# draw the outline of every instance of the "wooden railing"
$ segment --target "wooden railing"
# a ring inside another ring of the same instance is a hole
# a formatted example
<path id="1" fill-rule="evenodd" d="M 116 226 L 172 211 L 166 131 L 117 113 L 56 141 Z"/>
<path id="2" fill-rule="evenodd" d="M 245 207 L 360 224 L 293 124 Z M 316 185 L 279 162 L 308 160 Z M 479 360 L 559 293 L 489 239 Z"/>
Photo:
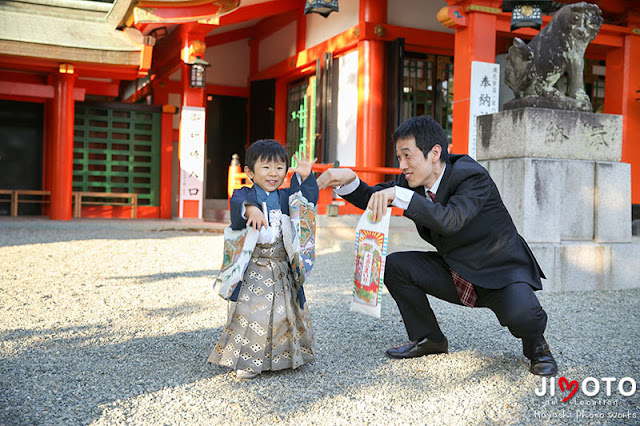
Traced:
<path id="1" fill-rule="evenodd" d="M 73 192 L 74 199 L 73 214 L 74 217 L 81 217 L 82 209 L 82 205 L 100 205 L 123 206 L 131 206 L 131 218 L 137 218 L 137 212 L 138 194 L 134 193 L 120 193 L 98 192 Z M 99 197 L 105 199 L 101 201 L 89 200 L 90 201 L 84 200 L 83 202 L 83 197 L 87 197 L 95 199 Z M 124 201 L 113 202 L 112 199 L 121 199 Z"/>
<path id="2" fill-rule="evenodd" d="M 18 212 L 19 204 L 31 204 L 35 203 L 46 204 L 50 202 L 50 191 L 40 190 L 10 190 L 0 189 L 0 195 L 9 196 L 9 198 L 0 198 L 0 202 L 9 203 L 10 205 L 10 215 L 14 217 L 18 216 Z M 21 199 L 21 196 L 27 196 L 31 198 Z M 33 197 L 35 196 L 40 198 L 35 199 Z"/>
<path id="3" fill-rule="evenodd" d="M 363 211 L 348 203 L 343 198 L 334 198 L 334 193 L 333 188 L 324 188 L 320 193 L 318 204 L 318 213 L 331 215 L 333 216 L 347 214 L 361 214 Z M 245 173 L 241 171 L 240 164 L 235 157 L 229 167 L 228 190 L 229 199 L 232 195 L 234 190 L 247 186 L 253 186 Z M 384 175 L 398 175 L 402 173 L 398 168 L 379 167 L 344 167 L 350 169 L 357 173 L 361 174 L 368 173 Z M 321 173 L 334 166 L 331 164 L 314 164 L 311 169 L 315 172 Z M 288 187 L 293 172 L 288 172 L 287 177 L 282 187 Z M 397 215 L 402 215 L 402 210 L 396 208 L 392 208 L 392 214 Z"/>
<path id="4" fill-rule="evenodd" d="M 72 192 L 73 208 L 73 217 L 81 217 L 82 209 L 82 205 L 106 205 L 127 206 L 131 206 L 131 218 L 137 218 L 137 194 L 133 193 L 118 193 L 96 192 L 77 192 Z M 50 203 L 50 198 L 51 192 L 44 190 L 10 190 L 0 189 L 0 203 L 10 203 L 10 215 L 14 217 L 18 216 L 19 203 L 35 203 L 46 204 Z M 83 200 L 83 197 L 98 198 L 104 198 L 104 201 L 87 200 Z M 113 199 L 123 199 L 128 201 L 116 202 L 110 201 Z M 30 196 L 27 199 L 21 198 L 21 196 Z M 35 199 L 32 197 L 40 197 Z"/>

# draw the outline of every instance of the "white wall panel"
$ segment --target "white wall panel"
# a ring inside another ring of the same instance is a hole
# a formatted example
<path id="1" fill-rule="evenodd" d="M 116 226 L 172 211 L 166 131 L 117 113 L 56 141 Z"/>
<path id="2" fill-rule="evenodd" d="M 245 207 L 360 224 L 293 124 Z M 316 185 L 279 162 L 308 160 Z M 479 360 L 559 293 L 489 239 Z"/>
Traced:
<path id="1" fill-rule="evenodd" d="M 454 33 L 455 31 L 444 26 L 437 20 L 437 14 L 440 9 L 447 6 L 446 2 L 442 0 L 390 0 L 388 3 L 388 23 L 393 25 L 442 32 Z"/>
<path id="2" fill-rule="evenodd" d="M 339 12 L 333 12 L 326 19 L 319 14 L 313 13 L 307 15 L 306 28 L 306 48 L 312 47 L 357 25 L 359 18 L 359 0 L 339 0 Z"/>
<path id="3" fill-rule="evenodd" d="M 358 61 L 358 54 L 357 50 L 340 57 L 333 63 L 338 65 L 334 69 L 333 99 L 335 103 L 331 128 L 331 146 L 329 150 L 329 161 L 339 160 L 342 166 L 356 166 L 356 144 L 358 97 L 357 81 Z"/>
<path id="4" fill-rule="evenodd" d="M 250 50 L 247 39 L 207 48 L 204 59 L 212 65 L 207 69 L 206 74 L 208 84 L 213 84 L 242 87 L 247 87 L 250 69 Z"/>
<path id="5" fill-rule="evenodd" d="M 259 70 L 263 70 L 283 61 L 296 54 L 296 21 L 277 31 L 260 42 L 259 65 Z"/>

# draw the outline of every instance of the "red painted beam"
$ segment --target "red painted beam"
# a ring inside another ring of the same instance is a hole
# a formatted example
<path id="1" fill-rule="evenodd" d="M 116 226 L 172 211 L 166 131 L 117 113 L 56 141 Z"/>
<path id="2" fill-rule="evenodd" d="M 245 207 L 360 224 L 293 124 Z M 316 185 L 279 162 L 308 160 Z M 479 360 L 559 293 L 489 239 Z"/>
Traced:
<path id="1" fill-rule="evenodd" d="M 224 96 L 241 97 L 248 98 L 250 94 L 250 88 L 246 87 L 217 85 L 208 84 L 205 89 L 206 95 L 220 96 Z"/>
<path id="2" fill-rule="evenodd" d="M 219 18 L 219 26 L 241 23 L 258 19 L 262 19 L 271 16 L 277 15 L 296 10 L 302 6 L 300 0 L 276 0 L 247 6 L 242 6 L 233 12 Z"/>
<path id="3" fill-rule="evenodd" d="M 73 62 L 75 74 L 85 77 L 96 77 L 100 78 L 108 75 L 110 78 L 122 80 L 135 80 L 139 75 L 139 67 L 134 65 L 130 66 L 107 64 L 97 64 L 91 63 Z M 48 59 L 23 57 L 4 55 L 0 55 L 0 68 L 15 70 L 22 70 L 46 73 L 58 72 L 60 61 L 56 61 Z"/>
<path id="4" fill-rule="evenodd" d="M 624 36 L 632 33 L 632 29 L 628 28 L 604 24 L 596 37 L 589 45 L 598 45 L 612 47 L 621 47 L 623 44 Z M 525 40 L 532 38 L 540 32 L 529 28 L 524 28 L 511 32 L 510 28 L 511 22 L 511 13 L 502 13 L 497 15 L 496 32 L 500 35 L 507 35 L 511 37 L 519 37 Z M 551 17 L 543 14 L 543 28 L 551 21 Z"/>
<path id="5" fill-rule="evenodd" d="M 117 97 L 119 94 L 119 81 L 111 82 L 107 82 L 91 80 L 79 79 L 76 82 L 76 88 L 81 88 L 85 89 L 87 94 L 92 95 L 112 97 Z"/>
<path id="6" fill-rule="evenodd" d="M 455 42 L 455 35 L 450 33 L 446 33 L 384 24 L 380 25 L 384 30 L 384 34 L 376 36 L 375 31 L 378 24 L 371 22 L 363 22 L 364 30 L 360 38 L 364 40 L 377 40 L 392 41 L 398 38 L 405 38 L 405 45 L 413 45 L 442 50 L 448 50 L 453 51 Z"/>
<path id="7" fill-rule="evenodd" d="M 205 37 L 205 43 L 207 48 L 213 46 L 225 44 L 253 37 L 253 29 L 254 28 L 250 27 L 240 29 L 212 35 Z"/>
<path id="8" fill-rule="evenodd" d="M 0 81 L 0 96 L 13 97 L 44 99 L 53 99 L 55 95 L 54 86 L 42 84 L 20 83 L 16 82 Z M 86 90 L 83 88 L 75 88 L 72 93 L 74 101 L 84 101 Z"/>
<path id="9" fill-rule="evenodd" d="M 24 83 L 39 84 L 45 84 L 47 81 L 46 76 L 39 74 L 24 72 L 5 70 L 0 70 L 0 81 L 8 81 Z"/>

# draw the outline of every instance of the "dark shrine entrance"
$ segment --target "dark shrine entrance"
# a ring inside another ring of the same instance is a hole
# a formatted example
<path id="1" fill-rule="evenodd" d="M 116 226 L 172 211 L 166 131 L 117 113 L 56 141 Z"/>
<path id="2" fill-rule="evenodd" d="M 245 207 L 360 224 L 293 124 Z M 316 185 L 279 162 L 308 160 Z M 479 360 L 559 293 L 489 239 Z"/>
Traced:
<path id="1" fill-rule="evenodd" d="M 43 139 L 44 105 L 40 103 L 34 103 L 0 100 L 0 189 L 22 189 L 41 190 L 43 183 Z M 41 215 L 41 203 L 20 204 L 18 215 Z M 0 203 L 0 215 L 10 215 L 10 205 L 7 203 Z"/>

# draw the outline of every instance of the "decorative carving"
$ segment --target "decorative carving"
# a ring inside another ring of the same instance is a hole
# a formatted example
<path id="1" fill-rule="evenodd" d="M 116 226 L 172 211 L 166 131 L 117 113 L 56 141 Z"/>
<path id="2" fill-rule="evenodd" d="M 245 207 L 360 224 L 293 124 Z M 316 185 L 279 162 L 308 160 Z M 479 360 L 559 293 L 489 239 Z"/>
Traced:
<path id="1" fill-rule="evenodd" d="M 591 102 L 584 89 L 583 73 L 584 69 L 584 54 L 587 46 L 596 36 L 603 22 L 600 9 L 594 4 L 583 2 L 564 6 L 556 12 L 551 22 L 527 45 L 520 38 L 515 38 L 513 44 L 509 49 L 505 74 L 505 82 L 514 92 L 516 99 L 506 103 L 503 108 L 510 109 L 527 107 L 587 111 L 592 111 Z M 568 97 L 559 88 L 559 80 L 566 71 L 568 75 Z"/>

